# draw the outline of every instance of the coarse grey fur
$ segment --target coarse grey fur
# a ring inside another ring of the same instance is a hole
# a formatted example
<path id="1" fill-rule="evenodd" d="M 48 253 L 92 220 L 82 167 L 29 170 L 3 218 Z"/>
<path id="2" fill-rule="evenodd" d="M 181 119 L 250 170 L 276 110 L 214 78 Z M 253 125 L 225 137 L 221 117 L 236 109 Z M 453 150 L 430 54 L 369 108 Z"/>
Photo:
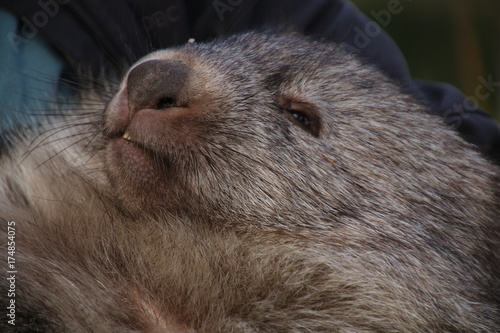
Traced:
<path id="1" fill-rule="evenodd" d="M 1 332 L 452 332 L 500 332 L 500 222 L 500 171 L 436 117 L 429 114 L 422 103 L 375 68 L 335 44 L 313 41 L 295 34 L 251 33 L 204 44 L 197 44 L 156 52 L 139 61 L 118 87 L 111 84 L 103 91 L 86 91 L 71 115 L 47 118 L 41 128 L 16 135 L 15 144 L 1 154 L 0 181 L 1 262 L 7 265 L 7 222 L 15 221 L 16 327 L 9 325 L 4 315 L 0 324 Z M 2 312 L 6 312 L 9 281 L 1 278 Z"/>

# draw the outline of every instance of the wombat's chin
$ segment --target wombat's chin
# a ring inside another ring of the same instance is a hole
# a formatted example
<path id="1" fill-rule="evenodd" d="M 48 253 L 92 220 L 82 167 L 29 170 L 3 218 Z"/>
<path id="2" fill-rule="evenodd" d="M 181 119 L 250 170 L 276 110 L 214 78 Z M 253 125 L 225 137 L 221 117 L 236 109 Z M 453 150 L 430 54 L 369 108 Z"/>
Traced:
<path id="1" fill-rule="evenodd" d="M 126 133 L 123 137 L 115 138 L 110 140 L 107 147 L 106 157 L 108 174 L 112 185 L 117 195 L 124 201 L 124 205 L 135 211 L 134 206 L 140 207 L 140 210 L 150 210 L 151 206 L 157 206 L 161 202 L 160 198 L 165 198 L 165 189 L 172 187 L 172 183 L 174 176 L 174 172 L 170 166 L 168 157 L 162 156 L 151 150 L 133 141 Z"/>
<path id="2" fill-rule="evenodd" d="M 113 139 L 109 142 L 107 155 L 108 153 L 109 168 L 113 169 L 122 169 L 122 171 L 128 178 L 132 180 L 136 178 L 149 182 L 150 181 L 155 182 L 160 180 L 162 165 L 162 161 L 167 159 L 160 156 L 152 150 L 149 149 L 138 143 L 123 137 Z"/>

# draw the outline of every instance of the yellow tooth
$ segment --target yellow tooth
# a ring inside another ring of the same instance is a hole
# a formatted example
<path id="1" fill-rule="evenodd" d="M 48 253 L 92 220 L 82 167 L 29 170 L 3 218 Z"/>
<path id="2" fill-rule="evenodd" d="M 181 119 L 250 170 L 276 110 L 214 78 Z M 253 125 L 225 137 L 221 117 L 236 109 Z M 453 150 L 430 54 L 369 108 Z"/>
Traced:
<path id="1" fill-rule="evenodd" d="M 125 140 L 131 141 L 131 137 L 128 131 L 124 131 L 126 132 L 122 135 L 122 138 L 127 139 Z"/>

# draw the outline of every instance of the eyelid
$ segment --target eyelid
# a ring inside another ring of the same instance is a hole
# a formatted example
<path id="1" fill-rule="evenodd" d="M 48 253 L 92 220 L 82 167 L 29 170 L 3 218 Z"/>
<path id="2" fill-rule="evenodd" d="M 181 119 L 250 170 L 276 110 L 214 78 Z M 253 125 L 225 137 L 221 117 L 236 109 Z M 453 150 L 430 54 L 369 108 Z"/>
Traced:
<path id="1" fill-rule="evenodd" d="M 321 128 L 321 120 L 319 112 L 313 104 L 306 102 L 299 101 L 294 98 L 281 97 L 277 99 L 280 106 L 285 112 L 285 114 L 289 120 L 293 122 L 316 137 L 319 137 Z M 308 120 L 308 124 L 305 124 L 297 120 L 293 115 L 294 113 L 298 113 L 307 118 Z"/>

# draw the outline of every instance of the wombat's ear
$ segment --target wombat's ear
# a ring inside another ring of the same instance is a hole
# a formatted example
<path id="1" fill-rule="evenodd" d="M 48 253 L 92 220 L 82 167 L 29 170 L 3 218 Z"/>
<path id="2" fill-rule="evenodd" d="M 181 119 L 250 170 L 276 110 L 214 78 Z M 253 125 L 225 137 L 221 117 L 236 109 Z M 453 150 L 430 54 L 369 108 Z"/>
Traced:
<path id="1" fill-rule="evenodd" d="M 321 119 L 320 114 L 316 106 L 311 104 L 311 103 L 300 101 L 295 98 L 285 97 L 278 98 L 278 102 L 288 120 L 290 121 L 304 130 L 317 137 L 319 137 L 321 129 Z"/>

